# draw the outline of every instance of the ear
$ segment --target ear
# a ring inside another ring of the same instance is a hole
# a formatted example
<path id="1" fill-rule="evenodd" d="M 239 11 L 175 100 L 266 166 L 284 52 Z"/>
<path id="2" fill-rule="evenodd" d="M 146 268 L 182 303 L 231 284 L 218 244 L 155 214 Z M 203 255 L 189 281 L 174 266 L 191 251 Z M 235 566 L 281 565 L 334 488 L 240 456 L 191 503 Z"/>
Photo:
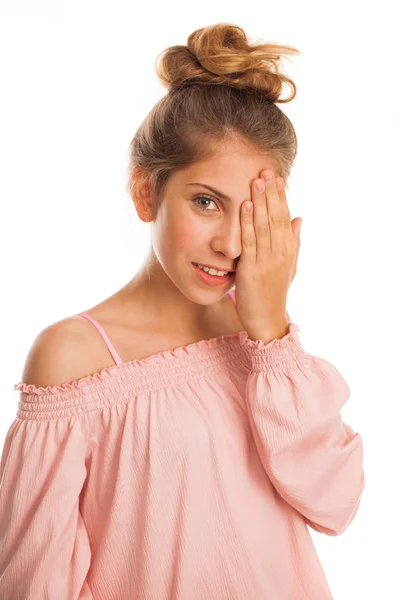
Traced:
<path id="1" fill-rule="evenodd" d="M 136 167 L 132 174 L 130 190 L 131 190 L 131 195 L 134 202 L 137 213 L 140 219 L 144 222 L 151 222 L 153 219 L 153 211 L 152 200 L 148 178 L 144 170 L 139 167 Z"/>

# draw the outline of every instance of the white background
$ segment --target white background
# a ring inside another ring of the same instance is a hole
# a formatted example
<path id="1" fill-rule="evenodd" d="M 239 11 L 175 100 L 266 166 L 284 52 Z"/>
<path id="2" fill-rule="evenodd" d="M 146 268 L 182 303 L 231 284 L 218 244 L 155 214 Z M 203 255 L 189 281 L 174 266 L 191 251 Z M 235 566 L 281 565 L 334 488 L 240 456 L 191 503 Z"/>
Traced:
<path id="1" fill-rule="evenodd" d="M 296 277 L 289 291 L 288 310 L 293 321 L 299 324 L 302 343 L 308 352 L 328 359 L 342 372 L 351 387 L 351 397 L 342 411 L 343 419 L 364 437 L 366 487 L 356 519 L 340 537 L 328 537 L 310 529 L 335 600 L 399 597 L 399 397 L 398 380 L 399 336 L 399 152 L 398 23 L 394 15 L 395 2 L 242 2 L 167 2 L 158 4 L 131 2 L 20 2 L 12 0 L 1 3 L 0 41 L 1 97 L 0 169 L 2 286 L 1 335 L 1 437 L 2 442 L 17 410 L 18 393 L 12 386 L 20 380 L 26 355 L 38 331 L 58 320 L 84 310 L 108 297 L 133 277 L 148 251 L 151 225 L 141 223 L 125 188 L 127 180 L 128 146 L 139 124 L 166 90 L 157 80 L 154 61 L 159 52 L 172 44 L 184 44 L 192 30 L 221 21 L 241 25 L 250 38 L 295 46 L 302 54 L 284 60 L 284 72 L 297 83 L 297 96 L 291 103 L 279 106 L 293 122 L 299 141 L 298 155 L 289 180 L 288 202 L 292 217 L 303 217 L 301 244 Z"/>

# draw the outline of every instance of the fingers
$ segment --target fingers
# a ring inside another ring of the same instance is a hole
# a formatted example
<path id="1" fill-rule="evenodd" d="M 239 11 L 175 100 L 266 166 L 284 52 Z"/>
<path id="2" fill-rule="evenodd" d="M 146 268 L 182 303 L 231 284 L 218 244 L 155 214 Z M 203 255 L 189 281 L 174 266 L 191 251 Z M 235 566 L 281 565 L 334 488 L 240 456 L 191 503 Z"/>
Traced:
<path id="1" fill-rule="evenodd" d="M 246 206 L 249 205 L 249 201 L 242 203 L 242 238 L 243 256 L 248 257 L 253 263 L 259 260 L 271 251 L 270 227 L 268 219 L 268 214 L 266 198 L 266 183 L 264 178 L 258 178 L 252 181 L 251 191 L 252 197 L 251 205 L 252 209 L 251 213 L 246 211 Z"/>
<path id="2" fill-rule="evenodd" d="M 266 183 L 264 178 L 256 179 L 252 182 L 253 214 L 254 214 L 253 223 L 254 232 L 256 240 L 256 245 L 257 261 L 259 261 L 271 251 L 271 244 L 270 225 L 268 217 L 268 210 L 266 198 Z"/>
<path id="3" fill-rule="evenodd" d="M 241 241 L 242 247 L 241 260 L 244 261 L 250 260 L 250 262 L 255 262 L 257 249 L 256 244 L 256 239 L 253 222 L 253 204 L 250 200 L 242 203 L 241 208 Z"/>
<path id="4" fill-rule="evenodd" d="M 273 171 L 269 171 L 272 175 L 272 179 L 268 180 L 268 170 L 263 170 L 260 177 L 252 181 L 252 211 L 247 212 L 246 207 L 249 201 L 243 203 L 241 207 L 243 254 L 255 261 L 260 262 L 273 252 L 278 258 L 286 256 L 287 251 L 294 250 L 294 244 L 290 213 L 287 205 L 283 179 L 281 189 L 278 189 L 276 180 Z M 262 190 L 260 184 L 264 185 Z"/>
<path id="5" fill-rule="evenodd" d="M 287 205 L 284 184 L 278 191 L 275 173 L 271 170 L 264 170 L 261 175 L 265 178 L 266 186 L 266 192 L 268 219 L 269 223 L 271 251 L 281 256 L 285 251 L 293 248 L 293 239 L 290 213 Z M 268 173 L 272 174 L 272 178 L 268 180 Z"/>

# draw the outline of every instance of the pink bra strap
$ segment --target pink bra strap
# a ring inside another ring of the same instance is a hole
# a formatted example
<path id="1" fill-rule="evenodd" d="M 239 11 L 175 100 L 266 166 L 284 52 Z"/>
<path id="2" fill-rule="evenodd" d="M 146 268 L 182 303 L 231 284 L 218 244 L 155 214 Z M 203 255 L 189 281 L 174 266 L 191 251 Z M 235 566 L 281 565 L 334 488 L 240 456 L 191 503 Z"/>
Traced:
<path id="1" fill-rule="evenodd" d="M 105 331 L 101 325 L 92 317 L 88 314 L 84 312 L 78 314 L 90 321 L 97 329 L 103 338 L 116 364 L 119 365 L 123 364 L 123 362 L 116 351 Z"/>
<path id="2" fill-rule="evenodd" d="M 234 287 L 233 289 L 228 292 L 228 294 L 232 299 L 235 304 L 236 304 L 235 289 Z M 286 312 L 286 316 L 288 320 L 288 322 L 292 323 L 291 319 L 289 314 L 287 310 Z"/>

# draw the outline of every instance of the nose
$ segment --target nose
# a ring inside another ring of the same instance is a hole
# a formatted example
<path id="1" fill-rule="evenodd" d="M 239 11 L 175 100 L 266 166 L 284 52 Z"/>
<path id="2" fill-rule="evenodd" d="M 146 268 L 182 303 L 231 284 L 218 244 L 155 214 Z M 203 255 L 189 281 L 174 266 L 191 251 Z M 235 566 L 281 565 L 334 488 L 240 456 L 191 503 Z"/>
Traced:
<path id="1" fill-rule="evenodd" d="M 241 227 L 239 219 L 238 220 L 237 215 L 235 219 L 228 220 L 223 224 L 218 224 L 218 230 L 212 238 L 211 246 L 214 252 L 222 254 L 232 261 L 240 257 L 241 251 Z"/>

